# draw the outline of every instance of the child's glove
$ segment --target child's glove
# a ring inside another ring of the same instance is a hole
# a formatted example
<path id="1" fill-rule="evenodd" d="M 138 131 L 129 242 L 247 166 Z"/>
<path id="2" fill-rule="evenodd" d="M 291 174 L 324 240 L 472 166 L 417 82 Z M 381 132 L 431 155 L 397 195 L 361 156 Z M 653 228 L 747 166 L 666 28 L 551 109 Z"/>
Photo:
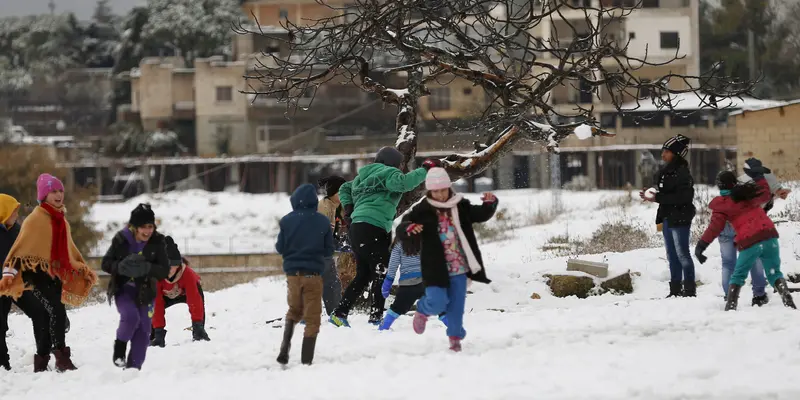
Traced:
<path id="1" fill-rule="evenodd" d="M 710 244 L 702 241 L 699 241 L 696 246 L 695 251 L 695 255 L 698 260 L 701 264 L 703 264 L 707 261 L 707 257 L 703 255 L 703 254 L 709 245 Z"/>
<path id="2" fill-rule="evenodd" d="M 406 229 L 406 232 L 410 235 L 417 234 L 421 232 L 423 228 L 424 227 L 420 224 L 410 223 Z"/>
<path id="3" fill-rule="evenodd" d="M 388 276 L 384 279 L 381 289 L 381 292 L 384 298 L 388 298 L 389 295 L 394 281 L 394 277 Z"/>
<path id="4" fill-rule="evenodd" d="M 431 168 L 438 167 L 442 167 L 442 163 L 441 160 L 437 159 L 426 159 L 421 166 L 427 170 L 430 170 Z"/>
<path id="5" fill-rule="evenodd" d="M 768 168 L 764 167 L 761 161 L 755 158 L 751 157 L 745 161 L 743 169 L 745 173 L 752 179 L 755 180 L 763 178 L 764 174 L 772 172 Z"/>

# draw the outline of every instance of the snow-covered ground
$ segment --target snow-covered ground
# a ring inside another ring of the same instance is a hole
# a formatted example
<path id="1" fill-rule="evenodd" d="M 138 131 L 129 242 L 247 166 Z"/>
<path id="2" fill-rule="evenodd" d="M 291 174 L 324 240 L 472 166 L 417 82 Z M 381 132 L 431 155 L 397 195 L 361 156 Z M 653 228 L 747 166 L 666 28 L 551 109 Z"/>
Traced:
<path id="1" fill-rule="evenodd" d="M 744 288 L 738 312 L 723 312 L 718 247 L 711 245 L 707 264 L 697 264 L 697 277 L 704 282 L 695 299 L 666 299 L 668 274 L 663 248 L 587 256 L 591 260 L 605 259 L 614 271 L 634 270 L 642 274 L 634 279 L 635 294 L 621 296 L 605 295 L 588 299 L 556 298 L 549 294 L 541 273 L 565 270 L 565 261 L 540 250 L 549 238 L 567 233 L 574 238 L 586 238 L 603 223 L 624 220 L 654 231 L 654 206 L 636 203 L 626 208 L 615 205 L 622 192 L 563 193 L 560 201 L 565 211 L 549 224 L 515 228 L 508 239 L 482 244 L 490 285 L 473 284 L 464 323 L 468 333 L 462 354 L 449 353 L 443 327 L 433 320 L 424 336 L 413 334 L 410 316 L 397 321 L 392 332 L 378 332 L 366 323 L 366 316 L 352 316 L 350 329 L 322 325 L 314 366 L 299 366 L 301 334 L 296 332 L 290 367 L 284 371 L 275 362 L 282 331 L 264 323 L 286 313 L 284 280 L 269 278 L 206 295 L 210 343 L 191 343 L 187 307 L 179 305 L 168 310 L 167 349 L 150 349 L 143 371 L 123 371 L 112 367 L 111 352 L 118 318 L 114 308 L 103 303 L 70 312 L 72 330 L 66 336 L 80 370 L 63 374 L 31 374 L 34 343 L 28 319 L 14 314 L 9 321 L 14 334 L 9 341 L 14 372 L 0 371 L 1 399 L 88 398 L 140 399 L 153 396 L 186 399 L 484 399 L 800 399 L 800 311 L 786 310 L 774 294 L 765 308 L 750 308 L 750 288 Z M 264 246 L 271 246 L 269 222 L 287 209 L 285 197 L 187 193 L 161 203 L 153 202 L 164 229 L 181 234 L 197 233 L 244 234 L 253 227 L 263 227 Z M 498 194 L 512 222 L 494 223 L 528 226 L 553 205 L 551 192 L 519 191 Z M 800 225 L 785 222 L 779 226 L 785 271 L 800 270 L 793 251 Z M 105 223 L 115 218 L 125 221 L 130 204 L 96 207 L 92 216 Z M 211 226 L 190 225 L 187 221 L 194 214 L 208 220 L 228 215 L 230 221 Z M 785 203 L 779 202 L 775 212 L 780 212 Z M 535 291 L 542 299 L 529 298 Z"/>

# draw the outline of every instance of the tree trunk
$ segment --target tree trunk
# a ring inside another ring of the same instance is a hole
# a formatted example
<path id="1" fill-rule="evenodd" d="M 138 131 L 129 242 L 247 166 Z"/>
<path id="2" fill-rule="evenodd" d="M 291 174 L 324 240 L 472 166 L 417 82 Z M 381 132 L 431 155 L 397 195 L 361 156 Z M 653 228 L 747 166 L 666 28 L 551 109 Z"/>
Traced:
<path id="1" fill-rule="evenodd" d="M 425 91 L 423 83 L 423 71 L 420 69 L 415 69 L 409 72 L 408 85 L 408 94 L 401 97 L 398 106 L 398 112 L 396 120 L 396 131 L 398 137 L 395 146 L 402 153 L 404 158 L 400 168 L 405 173 L 409 172 L 411 168 L 416 166 L 415 160 L 417 151 L 418 138 L 417 123 L 417 114 L 418 100 Z M 424 183 L 414 190 L 405 194 L 400 201 L 398 208 L 397 216 L 401 215 L 413 205 L 424 194 Z"/>

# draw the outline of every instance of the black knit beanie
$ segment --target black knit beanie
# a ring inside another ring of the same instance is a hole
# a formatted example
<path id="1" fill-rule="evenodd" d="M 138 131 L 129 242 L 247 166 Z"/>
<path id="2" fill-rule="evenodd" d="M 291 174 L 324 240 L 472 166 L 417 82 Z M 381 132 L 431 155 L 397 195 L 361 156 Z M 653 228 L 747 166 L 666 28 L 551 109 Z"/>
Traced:
<path id="1" fill-rule="evenodd" d="M 691 141 L 691 139 L 679 134 L 671 138 L 666 141 L 663 146 L 663 149 L 667 149 L 674 153 L 682 158 L 686 159 Z"/>
<path id="2" fill-rule="evenodd" d="M 155 225 L 155 217 L 154 213 L 149 204 L 143 203 L 138 205 L 135 209 L 131 211 L 129 222 L 130 225 L 134 227 L 140 227 L 147 224 L 151 224 Z"/>
<path id="3" fill-rule="evenodd" d="M 332 175 L 318 180 L 318 184 L 325 192 L 325 197 L 328 198 L 333 196 L 338 193 L 340 188 L 346 181 L 343 177 Z"/>
<path id="4" fill-rule="evenodd" d="M 734 188 L 737 184 L 738 180 L 735 174 L 731 171 L 722 171 L 717 175 L 716 180 L 716 184 L 719 190 L 730 190 Z"/>
<path id="5" fill-rule="evenodd" d="M 374 162 L 386 165 L 392 167 L 399 168 L 403 160 L 403 156 L 397 148 L 387 146 L 380 149 L 377 153 Z"/>

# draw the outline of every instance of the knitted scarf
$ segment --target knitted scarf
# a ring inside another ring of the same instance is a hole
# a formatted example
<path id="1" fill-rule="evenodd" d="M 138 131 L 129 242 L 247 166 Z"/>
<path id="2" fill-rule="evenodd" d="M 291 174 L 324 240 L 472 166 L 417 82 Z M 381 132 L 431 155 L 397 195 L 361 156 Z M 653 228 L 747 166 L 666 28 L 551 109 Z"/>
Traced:
<path id="1" fill-rule="evenodd" d="M 11 269 L 15 271 L 15 276 L 9 289 L 0 292 L 0 295 L 10 296 L 16 299 L 20 297 L 24 291 L 30 289 L 30 283 L 23 280 L 23 272 L 28 271 L 36 272 L 40 271 L 60 280 L 62 284 L 62 303 L 78 307 L 84 302 L 97 279 L 96 273 L 88 266 L 72 240 L 70 226 L 64 218 L 65 209 L 57 210 L 43 204 L 38 207 L 23 221 L 19 235 L 9 252 L 4 264 L 4 270 Z"/>
<path id="2" fill-rule="evenodd" d="M 63 206 L 59 210 L 47 203 L 42 203 L 40 206 L 48 213 L 51 218 L 52 243 L 50 253 L 50 272 L 51 276 L 56 276 L 63 281 L 73 278 L 75 270 L 70 264 L 69 255 L 67 224 L 64 214 L 65 210 Z"/>
<path id="3" fill-rule="evenodd" d="M 451 198 L 444 202 L 440 202 L 428 197 L 425 199 L 434 207 L 440 209 L 447 209 L 451 213 L 452 221 L 458 235 L 460 245 L 468 261 L 468 266 L 472 274 L 479 272 L 482 268 L 474 254 L 460 224 L 459 214 L 457 206 L 464 197 L 460 194 L 456 193 Z"/>

